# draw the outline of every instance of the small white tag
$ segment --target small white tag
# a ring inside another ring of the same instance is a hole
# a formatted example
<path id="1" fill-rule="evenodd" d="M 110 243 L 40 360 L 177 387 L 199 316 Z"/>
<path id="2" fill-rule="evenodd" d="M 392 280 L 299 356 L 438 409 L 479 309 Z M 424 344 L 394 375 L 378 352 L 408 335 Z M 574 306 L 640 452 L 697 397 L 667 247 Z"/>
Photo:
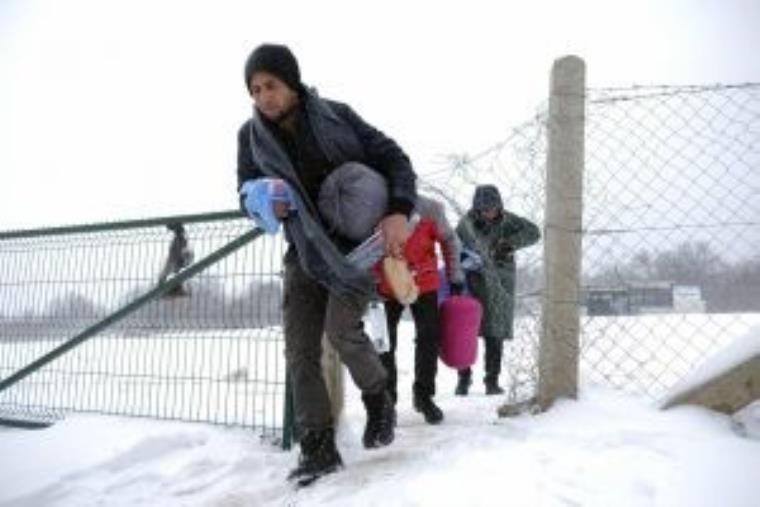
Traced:
<path id="1" fill-rule="evenodd" d="M 387 353 L 390 349 L 390 345 L 385 308 L 384 303 L 372 301 L 369 305 L 362 319 L 364 324 L 365 333 L 369 336 L 370 340 L 378 353 Z"/>

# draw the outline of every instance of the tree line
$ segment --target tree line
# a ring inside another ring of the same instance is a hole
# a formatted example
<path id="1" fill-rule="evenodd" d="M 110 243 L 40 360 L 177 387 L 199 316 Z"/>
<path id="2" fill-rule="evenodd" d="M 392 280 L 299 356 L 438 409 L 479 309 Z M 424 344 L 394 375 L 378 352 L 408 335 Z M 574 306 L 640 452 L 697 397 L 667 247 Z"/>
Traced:
<path id="1" fill-rule="evenodd" d="M 241 291 L 231 294 L 218 279 L 212 278 L 201 278 L 185 285 L 189 290 L 189 296 L 159 298 L 147 304 L 115 324 L 112 329 L 116 331 L 143 330 L 165 331 L 176 330 L 184 331 L 217 328 L 233 329 L 238 328 L 258 328 L 281 324 L 282 287 L 279 281 L 252 281 Z M 136 287 L 121 295 L 116 302 L 97 302 L 81 293 L 70 292 L 53 300 L 38 310 L 28 310 L 17 316 L 0 316 L 0 339 L 59 339 L 65 336 L 72 336 L 144 294 L 152 287 Z"/>
<path id="2" fill-rule="evenodd" d="M 684 242 L 672 248 L 659 251 L 643 249 L 637 251 L 627 262 L 611 265 L 606 265 L 584 278 L 584 285 L 620 285 L 626 282 L 659 281 L 667 281 L 680 285 L 692 285 L 700 287 L 707 312 L 716 313 L 749 312 L 760 311 L 760 255 L 744 260 L 731 263 L 722 258 L 710 243 L 702 241 Z"/>

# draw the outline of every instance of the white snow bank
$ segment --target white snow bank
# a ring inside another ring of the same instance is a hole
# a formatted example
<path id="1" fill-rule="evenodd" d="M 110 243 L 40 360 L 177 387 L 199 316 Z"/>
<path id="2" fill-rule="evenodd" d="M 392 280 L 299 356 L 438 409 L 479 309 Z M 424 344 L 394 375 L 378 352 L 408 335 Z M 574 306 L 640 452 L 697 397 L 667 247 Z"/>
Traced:
<path id="1" fill-rule="evenodd" d="M 696 407 L 682 407 L 664 413 L 644 402 L 600 390 L 584 394 L 581 400 L 560 402 L 547 414 L 497 420 L 494 410 L 501 401 L 478 393 L 467 398 L 439 395 L 447 420 L 440 426 L 428 426 L 406 405 L 401 406 L 396 442 L 383 450 L 365 451 L 359 442 L 364 420 L 361 412 L 347 413 L 338 441 L 347 468 L 302 491 L 294 491 L 284 480 L 287 470 L 294 465 L 298 451 L 283 452 L 242 430 L 187 424 L 92 416 L 73 416 L 50 429 L 37 431 L 7 430 L 0 432 L 1 477 L 0 504 L 4 507 L 44 506 L 147 505 L 178 506 L 338 505 L 417 506 L 473 505 L 694 506 L 757 507 L 760 491 L 755 472 L 760 469 L 760 442 L 739 437 L 732 431 L 731 419 Z"/>
<path id="2" fill-rule="evenodd" d="M 389 448 L 367 451 L 360 445 L 364 416 L 358 392 L 347 379 L 347 403 L 337 442 L 347 468 L 297 492 L 284 479 L 297 460 L 297 448 L 287 453 L 259 440 L 251 431 L 194 424 L 75 414 L 49 429 L 35 431 L 0 429 L 0 507 L 240 506 L 435 506 L 578 506 L 757 507 L 760 503 L 760 441 L 739 436 L 731 418 L 696 407 L 680 407 L 663 412 L 647 401 L 601 390 L 585 389 L 578 401 L 560 401 L 546 414 L 498 420 L 495 410 L 504 400 L 484 395 L 481 380 L 482 365 L 477 363 L 470 397 L 453 396 L 457 373 L 441 365 L 436 399 L 447 417 L 440 426 L 429 426 L 411 409 L 412 359 L 412 325 L 404 321 L 400 330 L 398 366 L 399 380 L 399 423 L 396 440 Z M 743 411 L 741 422 L 748 434 L 757 437 L 760 427 L 760 406 L 751 406 Z"/>
<path id="3" fill-rule="evenodd" d="M 711 356 L 675 385 L 664 398 L 661 405 L 665 405 L 670 401 L 692 390 L 714 378 L 721 376 L 744 362 L 760 356 L 760 326 L 755 326 L 715 354 Z"/>

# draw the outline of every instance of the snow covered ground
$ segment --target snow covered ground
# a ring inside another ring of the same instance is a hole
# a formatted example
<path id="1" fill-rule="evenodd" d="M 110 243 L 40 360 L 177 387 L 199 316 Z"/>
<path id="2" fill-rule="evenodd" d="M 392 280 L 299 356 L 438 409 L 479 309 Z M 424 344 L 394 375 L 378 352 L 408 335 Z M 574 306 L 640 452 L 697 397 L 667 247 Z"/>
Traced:
<path id="1" fill-rule="evenodd" d="M 494 412 L 502 399 L 483 396 L 482 385 L 476 382 L 471 396 L 462 399 L 452 395 L 456 373 L 441 366 L 437 398 L 447 417 L 441 426 L 428 426 L 411 408 L 411 339 L 412 327 L 404 321 L 399 356 L 399 424 L 395 443 L 385 449 L 365 451 L 360 442 L 364 416 L 356 390 L 349 386 L 348 399 L 338 438 L 346 469 L 298 492 L 283 480 L 297 458 L 297 448 L 285 453 L 245 430 L 195 424 L 76 414 L 48 429 L 35 431 L 0 429 L 0 506 L 280 506 L 284 505 L 395 506 L 498 505 L 523 506 L 688 506 L 755 507 L 760 504 L 760 405 L 754 404 L 734 419 L 690 406 L 662 412 L 655 403 L 600 389 L 586 388 L 577 401 L 562 401 L 546 413 L 499 420 Z"/>

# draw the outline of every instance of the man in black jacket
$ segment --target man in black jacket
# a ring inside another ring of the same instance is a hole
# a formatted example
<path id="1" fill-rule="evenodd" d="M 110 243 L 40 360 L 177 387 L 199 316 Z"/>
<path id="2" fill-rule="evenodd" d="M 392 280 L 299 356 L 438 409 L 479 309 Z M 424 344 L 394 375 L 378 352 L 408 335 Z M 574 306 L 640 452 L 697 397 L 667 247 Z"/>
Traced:
<path id="1" fill-rule="evenodd" d="M 334 169 L 347 162 L 361 162 L 384 176 L 388 189 L 388 207 L 379 225 L 388 255 L 400 257 L 408 234 L 407 221 L 416 201 L 415 175 L 407 156 L 394 141 L 362 120 L 348 105 L 320 98 L 302 84 L 297 60 L 286 46 L 264 43 L 252 52 L 245 65 L 245 83 L 255 105 L 252 118 L 241 127 L 238 136 L 238 182 L 242 206 L 254 219 L 259 211 L 248 193 L 263 177 L 271 178 L 288 185 L 294 203 L 272 202 L 275 215 L 283 222 L 290 245 L 284 257 L 284 329 L 287 366 L 293 387 L 296 421 L 302 431 L 300 462 L 288 477 L 303 485 L 342 467 L 342 460 L 336 448 L 329 398 L 321 370 L 321 339 L 324 331 L 361 391 L 368 415 L 362 443 L 368 448 L 389 445 L 393 439 L 392 402 L 386 390 L 387 374 L 362 328 L 361 318 L 372 294 L 373 282 L 369 274 L 352 269 L 342 256 L 357 244 L 327 228 L 316 207 L 321 184 Z"/>

